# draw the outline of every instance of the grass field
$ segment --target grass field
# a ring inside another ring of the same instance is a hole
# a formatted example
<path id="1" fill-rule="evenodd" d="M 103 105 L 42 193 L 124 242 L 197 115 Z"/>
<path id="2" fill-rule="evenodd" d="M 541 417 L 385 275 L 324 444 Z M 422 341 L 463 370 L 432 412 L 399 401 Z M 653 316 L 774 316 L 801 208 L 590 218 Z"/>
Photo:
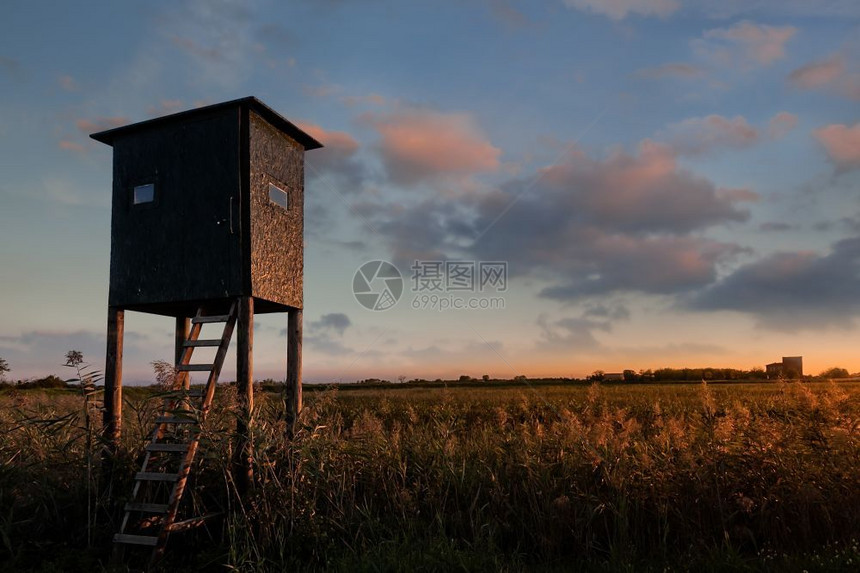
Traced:
<path id="1" fill-rule="evenodd" d="M 244 499 L 237 498 L 230 473 L 230 432 L 237 416 L 231 387 L 221 388 L 203 440 L 187 509 L 192 512 L 221 512 L 205 527 L 171 537 L 165 569 L 303 570 L 382 571 L 392 570 L 703 571 L 856 571 L 860 548 L 860 382 L 838 383 L 702 384 L 371 389 L 307 392 L 300 430 L 293 441 L 286 441 L 279 394 L 259 391 L 254 433 L 257 485 Z M 88 458 L 97 460 L 97 440 L 88 454 L 80 397 L 70 390 L 0 392 L 0 570 L 91 571 L 105 568 L 118 513 L 98 492 L 106 489 L 97 467 L 88 472 Z M 129 490 L 136 457 L 159 403 L 147 389 L 126 390 L 124 443 L 128 451 L 111 486 L 119 503 Z"/>

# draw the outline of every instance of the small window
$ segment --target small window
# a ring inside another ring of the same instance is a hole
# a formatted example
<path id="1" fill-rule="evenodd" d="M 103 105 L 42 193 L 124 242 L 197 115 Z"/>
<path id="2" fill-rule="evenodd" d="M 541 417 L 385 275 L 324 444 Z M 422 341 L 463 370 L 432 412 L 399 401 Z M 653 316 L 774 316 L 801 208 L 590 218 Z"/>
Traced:
<path id="1" fill-rule="evenodd" d="M 133 190 L 133 204 L 136 205 L 150 203 L 155 200 L 155 185 L 152 183 L 135 186 Z"/>
<path id="2" fill-rule="evenodd" d="M 270 182 L 269 184 L 269 198 L 271 202 L 285 209 L 289 209 L 288 200 L 288 193 Z"/>

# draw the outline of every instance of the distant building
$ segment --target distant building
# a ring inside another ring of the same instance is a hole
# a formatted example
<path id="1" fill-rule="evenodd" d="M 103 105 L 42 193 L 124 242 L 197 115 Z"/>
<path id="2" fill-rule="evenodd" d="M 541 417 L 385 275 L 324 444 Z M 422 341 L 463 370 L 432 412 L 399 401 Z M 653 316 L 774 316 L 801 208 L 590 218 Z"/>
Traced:
<path id="1" fill-rule="evenodd" d="M 797 356 L 793 357 L 782 357 L 783 373 L 786 377 L 793 378 L 799 378 L 803 377 L 803 367 L 802 356 Z"/>
<path id="2" fill-rule="evenodd" d="M 770 363 L 765 366 L 767 379 L 776 379 L 781 377 L 790 378 L 799 378 L 803 377 L 803 371 L 802 356 L 794 357 L 783 357 L 781 362 Z"/>
<path id="3" fill-rule="evenodd" d="M 765 369 L 766 371 L 766 375 L 768 379 L 774 379 L 779 378 L 782 373 L 783 366 L 783 362 L 774 362 L 766 365 Z"/>
<path id="4" fill-rule="evenodd" d="M 602 376 L 604 381 L 623 381 L 624 377 L 623 373 L 606 373 Z"/>

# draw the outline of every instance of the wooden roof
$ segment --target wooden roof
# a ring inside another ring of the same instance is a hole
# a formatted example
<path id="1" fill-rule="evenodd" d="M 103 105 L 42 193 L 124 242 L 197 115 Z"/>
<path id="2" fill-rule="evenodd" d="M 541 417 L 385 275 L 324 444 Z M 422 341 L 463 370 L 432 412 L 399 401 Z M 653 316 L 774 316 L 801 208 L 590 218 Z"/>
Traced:
<path id="1" fill-rule="evenodd" d="M 170 123 L 192 120 L 199 115 L 232 107 L 246 108 L 255 112 L 273 126 L 284 133 L 303 146 L 307 150 L 322 148 L 322 144 L 255 97 L 251 96 L 168 115 L 91 134 L 90 137 L 98 141 L 112 146 L 116 137 L 126 135 L 155 126 L 159 126 Z"/>

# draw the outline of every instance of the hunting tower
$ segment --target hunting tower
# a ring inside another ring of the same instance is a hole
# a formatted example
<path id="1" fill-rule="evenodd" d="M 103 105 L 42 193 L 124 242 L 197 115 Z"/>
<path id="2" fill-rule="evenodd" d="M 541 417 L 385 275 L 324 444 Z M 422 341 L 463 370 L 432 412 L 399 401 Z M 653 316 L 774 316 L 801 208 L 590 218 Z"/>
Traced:
<path id="1" fill-rule="evenodd" d="M 189 439 L 184 450 L 177 445 L 160 441 L 185 422 L 168 413 L 185 407 L 198 425 L 206 418 L 232 332 L 237 329 L 237 388 L 245 410 L 236 435 L 245 437 L 253 415 L 253 313 L 288 313 L 287 370 L 288 420 L 294 420 L 301 407 L 301 314 L 303 306 L 303 220 L 304 152 L 321 147 L 320 143 L 253 96 L 153 119 L 93 134 L 92 138 L 113 147 L 113 186 L 107 358 L 105 372 L 105 436 L 116 448 L 121 431 L 123 326 L 125 309 L 176 317 L 176 397 L 168 400 L 164 415 L 159 418 L 146 454 L 179 452 L 183 457 L 176 472 L 157 474 L 145 464 L 137 480 L 166 481 L 165 474 L 177 479 L 167 504 L 131 503 L 138 510 L 164 509 L 163 531 L 158 536 L 119 534 L 117 541 L 162 546 L 172 522 L 197 442 Z M 190 371 L 209 372 L 205 388 L 195 397 L 188 384 Z M 216 355 L 205 364 L 191 362 L 194 349 L 211 346 Z M 219 338 L 200 338 L 202 326 L 212 323 L 224 323 Z M 250 444 L 244 443 L 238 463 L 249 471 Z"/>

